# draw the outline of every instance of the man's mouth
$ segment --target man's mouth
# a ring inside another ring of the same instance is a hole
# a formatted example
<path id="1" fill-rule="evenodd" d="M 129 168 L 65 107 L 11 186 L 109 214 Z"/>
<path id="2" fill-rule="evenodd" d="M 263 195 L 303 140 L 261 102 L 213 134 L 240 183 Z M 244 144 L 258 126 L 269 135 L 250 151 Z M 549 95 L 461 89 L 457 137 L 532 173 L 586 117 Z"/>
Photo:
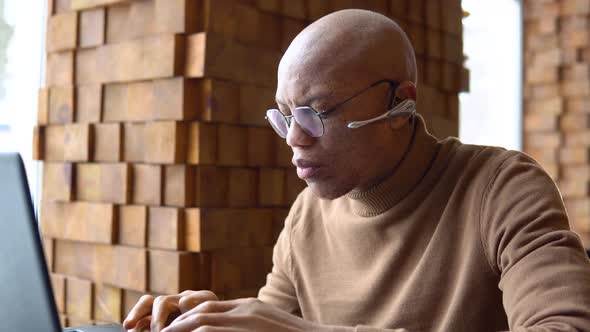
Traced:
<path id="1" fill-rule="evenodd" d="M 292 162 L 297 168 L 297 174 L 300 179 L 305 180 L 310 179 L 317 175 L 320 169 L 321 169 L 321 165 L 317 163 L 308 160 L 302 159 L 297 159 Z"/>

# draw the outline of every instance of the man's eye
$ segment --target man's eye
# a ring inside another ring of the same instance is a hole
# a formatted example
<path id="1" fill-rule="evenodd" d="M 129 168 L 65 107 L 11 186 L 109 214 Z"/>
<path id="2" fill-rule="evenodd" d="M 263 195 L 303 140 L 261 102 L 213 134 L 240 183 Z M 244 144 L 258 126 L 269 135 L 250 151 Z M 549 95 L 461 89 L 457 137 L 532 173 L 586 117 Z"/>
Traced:
<path id="1" fill-rule="evenodd" d="M 291 115 L 291 112 L 288 108 L 284 107 L 279 107 L 279 111 L 284 115 L 287 116 Z"/>
<path id="2" fill-rule="evenodd" d="M 329 105 L 325 102 L 315 102 L 313 103 L 312 103 L 311 107 L 315 110 L 320 113 L 326 111 L 329 107 Z"/>

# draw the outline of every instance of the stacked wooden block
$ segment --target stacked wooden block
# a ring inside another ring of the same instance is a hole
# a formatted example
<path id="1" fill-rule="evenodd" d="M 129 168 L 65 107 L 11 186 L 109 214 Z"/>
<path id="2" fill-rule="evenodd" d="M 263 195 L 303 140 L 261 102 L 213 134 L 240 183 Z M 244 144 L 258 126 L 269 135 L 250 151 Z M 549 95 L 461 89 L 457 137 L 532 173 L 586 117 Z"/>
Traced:
<path id="1" fill-rule="evenodd" d="M 143 293 L 168 294 L 190 289 L 210 289 L 224 298 L 255 296 L 271 267 L 272 249 L 290 205 L 305 185 L 292 169 L 290 148 L 272 130 L 264 118 L 265 110 L 274 106 L 277 63 L 294 36 L 313 20 L 335 10 L 350 7 L 372 9 L 396 18 L 410 31 L 417 48 L 422 72 L 421 109 L 439 135 L 457 135 L 458 92 L 464 87 L 465 72 L 462 67 L 461 12 L 459 1 L 436 1 L 436 9 L 423 1 L 216 0 L 50 0 L 47 36 L 47 78 L 45 87 L 40 90 L 38 124 L 34 133 L 34 158 L 44 161 L 41 227 L 58 307 L 66 326 L 122 320 Z"/>
<path id="2" fill-rule="evenodd" d="M 572 227 L 581 237 L 586 247 L 590 247 L 590 114 L 590 29 L 590 0 L 547 0 L 537 1 L 529 0 L 524 2 L 525 32 L 524 135 L 524 151 L 537 159 L 557 183 L 566 205 Z"/>

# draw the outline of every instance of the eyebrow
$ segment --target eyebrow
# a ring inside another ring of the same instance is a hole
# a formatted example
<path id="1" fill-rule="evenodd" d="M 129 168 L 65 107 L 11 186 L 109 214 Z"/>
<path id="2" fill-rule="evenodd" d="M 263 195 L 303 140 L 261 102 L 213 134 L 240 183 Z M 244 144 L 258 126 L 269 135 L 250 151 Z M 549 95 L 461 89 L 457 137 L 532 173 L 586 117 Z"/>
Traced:
<path id="1" fill-rule="evenodd" d="M 303 106 L 308 106 L 315 102 L 324 98 L 329 97 L 333 95 L 333 93 L 323 93 L 307 98 L 303 103 L 296 105 L 296 107 Z M 288 105 L 280 101 L 279 99 L 275 98 L 275 102 L 280 105 L 284 106 L 288 106 Z"/>

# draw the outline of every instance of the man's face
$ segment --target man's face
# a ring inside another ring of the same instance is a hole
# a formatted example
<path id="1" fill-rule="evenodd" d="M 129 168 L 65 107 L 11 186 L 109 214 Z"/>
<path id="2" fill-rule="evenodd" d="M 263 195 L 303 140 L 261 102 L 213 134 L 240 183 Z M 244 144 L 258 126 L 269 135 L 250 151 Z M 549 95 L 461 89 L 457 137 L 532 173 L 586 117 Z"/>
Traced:
<path id="1" fill-rule="evenodd" d="M 356 189 L 364 189 L 379 174 L 384 166 L 382 155 L 385 149 L 392 146 L 392 131 L 386 120 L 355 129 L 346 127 L 349 122 L 367 120 L 386 112 L 388 85 L 384 84 L 372 88 L 343 105 L 323 119 L 325 130 L 324 135 L 316 138 L 307 135 L 293 118 L 286 140 L 293 152 L 293 162 L 297 167 L 297 173 L 308 185 L 314 194 L 324 199 L 334 199 Z M 365 88 L 372 82 L 337 82 L 323 83 L 319 81 L 305 80 L 301 74 L 292 75 L 288 74 L 280 75 L 276 97 L 280 111 L 288 116 L 295 107 L 309 106 L 321 113 Z"/>

